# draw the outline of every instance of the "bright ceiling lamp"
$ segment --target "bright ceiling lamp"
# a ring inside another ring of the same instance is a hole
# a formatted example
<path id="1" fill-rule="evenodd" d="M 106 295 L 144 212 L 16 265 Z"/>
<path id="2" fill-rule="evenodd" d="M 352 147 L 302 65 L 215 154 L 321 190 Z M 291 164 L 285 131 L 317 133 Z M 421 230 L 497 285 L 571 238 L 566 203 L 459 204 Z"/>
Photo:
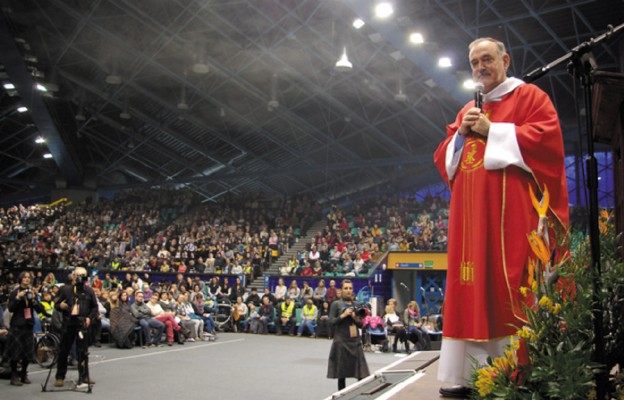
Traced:
<path id="1" fill-rule="evenodd" d="M 49 159 L 53 158 L 53 155 L 50 153 L 46 153 L 42 156 L 44 157 L 42 158 Z"/>
<path id="2" fill-rule="evenodd" d="M 351 62 L 349 60 L 347 54 L 346 47 L 347 46 L 343 47 L 343 52 L 341 56 L 335 65 L 335 70 L 341 72 L 347 72 L 351 70 L 352 70 L 353 66 Z"/>
<path id="3" fill-rule="evenodd" d="M 438 62 L 438 66 L 442 68 L 448 68 L 452 66 L 452 63 L 450 58 L 448 57 L 440 57 Z"/>
<path id="4" fill-rule="evenodd" d="M 464 80 L 462 85 L 464 89 L 469 90 L 473 90 L 475 89 L 475 85 L 476 83 L 471 79 L 468 79 Z"/>
<path id="5" fill-rule="evenodd" d="M 359 29 L 362 28 L 365 24 L 365 23 L 362 19 L 358 18 L 357 18 L 353 21 L 352 25 L 355 29 Z"/>
<path id="6" fill-rule="evenodd" d="M 17 111 L 21 113 L 23 113 L 29 110 L 28 109 L 28 108 L 24 106 L 21 106 L 17 108 Z"/>
<path id="7" fill-rule="evenodd" d="M 35 85 L 36 89 L 42 92 L 46 92 L 48 91 L 46 87 L 43 85 L 39 83 L 35 83 L 37 84 Z"/>
<path id="8" fill-rule="evenodd" d="M 39 136 L 35 139 L 35 143 L 40 144 L 42 144 L 46 142 L 45 138 L 41 137 L 43 136 Z"/>
<path id="9" fill-rule="evenodd" d="M 390 16 L 395 12 L 391 3 L 386 1 L 382 1 L 376 4 L 375 9 L 374 8 L 375 15 L 379 18 L 386 18 Z"/>
<path id="10" fill-rule="evenodd" d="M 409 34 L 409 41 L 414 44 L 420 44 L 424 43 L 424 38 L 422 34 L 417 32 L 416 32 Z"/>
<path id="11" fill-rule="evenodd" d="M 3 84 L 4 89 L 9 90 L 14 90 L 15 88 L 14 84 L 13 84 L 9 82 Z"/>

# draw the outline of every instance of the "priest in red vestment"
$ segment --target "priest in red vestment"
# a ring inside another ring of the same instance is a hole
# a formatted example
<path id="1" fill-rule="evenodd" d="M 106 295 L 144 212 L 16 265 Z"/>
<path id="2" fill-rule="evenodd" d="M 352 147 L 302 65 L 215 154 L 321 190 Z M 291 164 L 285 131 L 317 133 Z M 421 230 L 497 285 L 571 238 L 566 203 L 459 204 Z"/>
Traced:
<path id="1" fill-rule="evenodd" d="M 444 326 L 438 380 L 456 385 L 441 389 L 442 396 L 462 398 L 470 396 L 466 385 L 473 367 L 472 357 L 484 364 L 488 356 L 494 358 L 500 355 L 522 321 L 522 297 L 519 293 L 520 286 L 527 286 L 527 265 L 530 249 L 526 235 L 538 227 L 538 215 L 533 208 L 529 192 L 530 184 L 536 194 L 547 186 L 551 198 L 548 216 L 550 222 L 568 227 L 568 197 L 565 172 L 563 140 L 557 114 L 548 96 L 538 87 L 506 75 L 511 60 L 502 42 L 489 38 L 481 38 L 469 45 L 469 57 L 474 81 L 483 84 L 483 104 L 481 110 L 471 101 L 460 110 L 454 123 L 447 126 L 447 136 L 433 155 L 435 163 L 451 190 L 448 244 L 448 267 L 444 308 Z"/>

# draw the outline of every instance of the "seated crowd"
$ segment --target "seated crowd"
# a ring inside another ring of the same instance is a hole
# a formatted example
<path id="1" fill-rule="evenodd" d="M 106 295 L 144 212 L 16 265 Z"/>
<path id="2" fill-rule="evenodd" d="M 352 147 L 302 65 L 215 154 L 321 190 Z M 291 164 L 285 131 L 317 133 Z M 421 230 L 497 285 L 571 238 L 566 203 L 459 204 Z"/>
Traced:
<path id="1" fill-rule="evenodd" d="M 260 294 L 255 287 L 248 291 L 237 277 L 231 284 L 228 277 L 214 276 L 208 281 L 177 274 L 175 281 L 153 281 L 147 272 L 140 277 L 135 273 L 127 273 L 125 279 L 120 281 L 107 274 L 102 279 L 95 273 L 88 284 L 93 288 L 98 303 L 99 318 L 90 325 L 91 345 L 101 347 L 103 332 L 107 332 L 110 342 L 121 348 L 131 348 L 138 344 L 144 348 L 189 342 L 214 340 L 219 331 L 244 332 L 258 334 L 270 333 L 332 338 L 332 333 L 329 324 L 329 312 L 331 303 L 341 299 L 341 291 L 335 280 L 330 280 L 326 286 L 324 279 L 319 279 L 314 288 L 305 280 L 300 288 L 297 280 L 293 279 L 288 286 L 281 277 L 272 291 L 268 286 Z M 413 301 L 400 319 L 384 316 L 383 323 L 389 334 L 395 334 L 394 351 L 399 339 L 405 343 L 410 340 L 420 349 L 428 348 L 428 338 L 423 338 L 424 329 L 421 322 L 417 304 Z M 55 300 L 62 285 L 51 272 L 43 279 L 34 278 L 32 289 L 47 312 L 38 315 L 43 327 L 54 329 Z M 2 283 L 8 290 L 17 283 L 10 279 Z M 0 345 L 7 333 L 0 324 Z M 397 332 L 398 324 L 406 328 Z M 71 283 L 72 275 L 67 276 L 67 283 Z"/>
<path id="2" fill-rule="evenodd" d="M 421 203 L 413 198 L 379 196 L 372 199 L 351 205 L 347 211 L 334 205 L 326 216 L 326 227 L 308 243 L 306 250 L 286 261 L 279 269 L 281 275 L 321 276 L 328 272 L 342 276 L 358 276 L 367 275 L 373 263 L 389 251 L 446 251 L 447 235 L 448 202 L 438 196 L 427 196 Z"/>
<path id="3" fill-rule="evenodd" d="M 260 203 L 251 196 L 203 206 L 189 190 L 147 190 L 125 192 L 114 200 L 100 200 L 95 204 L 87 203 L 74 206 L 62 201 L 50 206 L 17 206 L 0 210 L 0 264 L 3 268 L 56 269 L 78 266 L 100 270 L 126 270 L 172 272 L 186 272 L 261 275 L 273 258 L 294 243 L 298 234 L 321 215 L 319 205 L 303 196 L 291 199 L 275 199 Z"/>

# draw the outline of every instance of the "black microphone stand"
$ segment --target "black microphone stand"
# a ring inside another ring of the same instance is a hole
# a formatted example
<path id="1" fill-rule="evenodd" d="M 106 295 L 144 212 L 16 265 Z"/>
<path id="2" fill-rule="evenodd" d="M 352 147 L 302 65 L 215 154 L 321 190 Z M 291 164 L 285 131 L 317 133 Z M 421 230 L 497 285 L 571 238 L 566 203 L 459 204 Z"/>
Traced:
<path id="1" fill-rule="evenodd" d="M 582 88 L 585 110 L 585 125 L 587 137 L 587 155 L 586 159 L 588 196 L 589 202 L 589 226 L 592 267 L 593 292 L 592 297 L 593 306 L 594 344 L 594 360 L 606 367 L 606 359 L 603 326 L 603 309 L 599 296 L 601 289 L 600 278 L 601 274 L 599 228 L 598 221 L 599 214 L 598 205 L 598 182 L 597 163 L 594 152 L 592 110 L 592 102 L 593 74 L 595 67 L 590 53 L 593 48 L 609 39 L 624 28 L 624 23 L 615 27 L 608 25 L 608 31 L 577 46 L 563 56 L 542 67 L 535 69 L 527 74 L 522 78 L 527 82 L 533 82 L 564 62 L 568 63 L 568 71 L 579 81 Z M 605 400 L 608 390 L 608 377 L 606 369 L 601 367 L 596 374 L 597 392 L 597 399 Z"/>

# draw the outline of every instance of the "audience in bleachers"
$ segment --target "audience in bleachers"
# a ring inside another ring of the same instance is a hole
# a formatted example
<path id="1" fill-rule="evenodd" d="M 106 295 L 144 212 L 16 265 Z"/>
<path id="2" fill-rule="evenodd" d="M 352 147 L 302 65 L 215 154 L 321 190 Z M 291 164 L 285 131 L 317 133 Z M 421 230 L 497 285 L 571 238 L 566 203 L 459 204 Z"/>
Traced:
<path id="1" fill-rule="evenodd" d="M 409 198 L 379 196 L 344 208 L 332 206 L 325 216 L 326 227 L 308 242 L 306 250 L 284 262 L 278 273 L 292 277 L 287 288 L 282 278 L 273 292 L 267 286 L 263 295 L 246 288 L 240 280 L 229 275 L 245 276 L 247 283 L 263 273 L 271 261 L 291 247 L 310 224 L 321 219 L 319 205 L 300 198 L 282 201 L 274 199 L 264 206 L 255 200 L 244 199 L 202 206 L 192 192 L 184 190 L 129 191 L 116 199 L 76 205 L 63 202 L 49 206 L 16 206 L 0 210 L 0 304 L 4 302 L 9 289 L 16 281 L 16 270 L 35 270 L 34 283 L 40 295 L 53 300 L 60 284 L 53 272 L 44 274 L 42 270 L 59 270 L 82 265 L 101 272 L 90 284 L 99 292 L 103 322 L 107 320 L 114 308 L 131 316 L 137 298 L 142 308 L 152 308 L 159 312 L 143 315 L 144 322 L 135 321 L 146 347 L 159 344 L 159 331 L 166 331 L 168 344 L 172 344 L 177 331 L 185 331 L 187 338 L 198 340 L 223 328 L 217 318 L 219 302 L 237 303 L 236 329 L 264 333 L 282 331 L 294 334 L 297 311 L 305 304 L 316 309 L 315 324 L 308 323 L 308 332 L 332 336 L 324 321 L 330 304 L 340 296 L 334 280 L 330 278 L 327 288 L 321 276 L 367 276 L 374 264 L 388 251 L 446 251 L 448 202 L 438 197 L 428 197 L 422 201 Z M 171 273 L 171 280 L 152 280 L 150 272 Z M 191 272 L 213 275 L 206 283 Z M 127 271 L 121 279 L 107 271 Z M 101 332 L 93 332 L 94 344 L 101 340 Z"/>

